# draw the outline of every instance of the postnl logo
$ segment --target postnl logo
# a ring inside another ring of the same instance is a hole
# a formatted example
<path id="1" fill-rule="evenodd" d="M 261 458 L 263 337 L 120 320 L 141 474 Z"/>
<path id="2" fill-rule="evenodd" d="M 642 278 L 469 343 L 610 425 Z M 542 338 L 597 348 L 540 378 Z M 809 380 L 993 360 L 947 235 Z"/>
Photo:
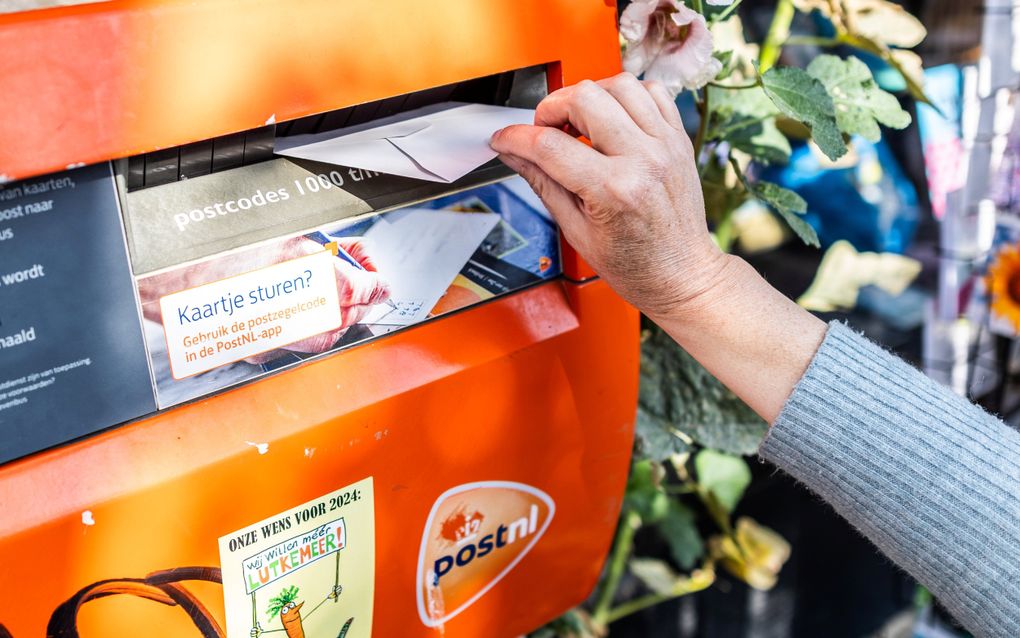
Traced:
<path id="1" fill-rule="evenodd" d="M 463 611 L 497 584 L 535 545 L 549 526 L 555 511 L 554 501 L 545 493 L 535 487 L 515 482 L 489 481 L 461 485 L 442 493 L 433 506 L 426 525 L 420 548 L 417 572 L 417 604 L 421 621 L 428 627 L 440 626 Z"/>

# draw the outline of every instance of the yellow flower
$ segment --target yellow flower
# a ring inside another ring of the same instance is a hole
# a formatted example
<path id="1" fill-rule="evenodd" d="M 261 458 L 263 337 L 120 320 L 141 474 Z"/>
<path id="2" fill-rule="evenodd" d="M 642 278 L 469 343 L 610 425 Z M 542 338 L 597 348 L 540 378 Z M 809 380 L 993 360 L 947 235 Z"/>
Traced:
<path id="1" fill-rule="evenodd" d="M 789 543 L 774 531 L 759 524 L 746 516 L 737 520 L 735 532 L 730 535 L 713 537 L 709 541 L 709 549 L 712 557 L 720 562 L 726 570 L 752 587 L 759 590 L 768 590 L 775 586 L 780 570 L 789 557 L 791 550 Z"/>
<path id="2" fill-rule="evenodd" d="M 988 271 L 986 282 L 991 299 L 991 312 L 1009 323 L 1016 331 L 1020 333 L 1020 245 L 1012 245 L 1000 251 Z"/>

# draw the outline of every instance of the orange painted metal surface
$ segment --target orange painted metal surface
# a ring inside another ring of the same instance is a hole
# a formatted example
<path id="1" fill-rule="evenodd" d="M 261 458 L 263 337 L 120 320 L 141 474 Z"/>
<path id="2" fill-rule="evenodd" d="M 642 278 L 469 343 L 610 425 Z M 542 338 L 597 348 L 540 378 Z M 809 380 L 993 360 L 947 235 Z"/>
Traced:
<path id="1" fill-rule="evenodd" d="M 143 577 L 151 572 L 188 566 L 218 567 L 217 537 L 370 475 L 375 478 L 376 544 L 375 636 L 439 636 L 419 622 L 415 604 L 415 567 L 422 528 L 434 499 L 448 487 L 479 480 L 521 481 L 549 493 L 558 508 L 548 531 L 508 577 L 444 627 L 447 636 L 514 636 L 531 629 L 585 598 L 594 584 L 612 536 L 628 470 L 637 387 L 637 315 L 598 280 L 584 284 L 550 283 L 503 298 L 306 366 L 0 469 L 0 621 L 15 638 L 43 635 L 55 609 L 78 590 L 103 579 Z M 82 607 L 76 627 L 81 636 L 124 637 L 178 637 L 201 636 L 181 610 L 125 596 L 100 599 Z M 222 624 L 223 602 L 219 584 L 185 583 Z M 268 442 L 268 452 L 261 456 L 247 441 Z M 83 525 L 82 512 L 90 511 L 94 525 Z"/>
<path id="2" fill-rule="evenodd" d="M 96 598 L 78 609 L 73 629 L 55 610 L 77 592 L 105 579 L 135 578 L 184 567 L 218 568 L 217 537 L 369 476 L 375 480 L 376 560 L 374 635 L 384 636 L 513 636 L 526 632 L 588 596 L 612 538 L 628 469 L 637 394 L 638 315 L 599 281 L 577 284 L 558 280 L 486 303 L 227 392 L 0 468 L 0 637 L 59 636 L 217 636 L 200 631 L 165 592 L 146 584 L 151 599 L 114 595 Z M 391 0 L 387 3 L 265 0 L 117 1 L 0 17 L 0 177 L 12 179 L 163 148 L 385 97 L 541 63 L 557 64 L 564 84 L 614 74 L 620 67 L 613 3 L 602 0 Z M 415 607 L 417 553 L 428 511 L 439 494 L 456 485 L 483 480 L 519 481 L 549 493 L 558 508 L 547 533 L 503 580 L 440 630 L 422 625 Z M 189 599 L 223 626 L 223 594 L 214 569 L 187 572 Z M 576 280 L 593 274 L 571 251 L 564 255 L 565 273 Z M 263 455 L 247 442 L 269 443 Z M 119 592 L 116 582 L 100 593 Z"/>
<path id="3" fill-rule="evenodd" d="M 561 62 L 564 84 L 612 74 L 620 70 L 615 7 L 601 0 L 390 0 L 384 3 L 325 0 L 114 0 L 103 3 L 0 16 L 0 175 L 15 179 L 178 145 L 307 115 L 535 64 Z"/>

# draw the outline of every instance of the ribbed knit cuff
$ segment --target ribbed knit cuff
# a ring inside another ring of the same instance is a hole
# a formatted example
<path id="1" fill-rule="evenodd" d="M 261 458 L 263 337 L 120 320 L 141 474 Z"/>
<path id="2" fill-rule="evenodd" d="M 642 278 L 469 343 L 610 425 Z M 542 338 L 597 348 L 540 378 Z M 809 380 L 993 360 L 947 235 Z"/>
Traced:
<path id="1" fill-rule="evenodd" d="M 1020 636 L 1020 434 L 841 324 L 833 323 L 813 360 L 759 449 L 760 456 L 781 468 L 821 496 L 903 569 L 931 590 L 965 627 L 979 636 Z"/>

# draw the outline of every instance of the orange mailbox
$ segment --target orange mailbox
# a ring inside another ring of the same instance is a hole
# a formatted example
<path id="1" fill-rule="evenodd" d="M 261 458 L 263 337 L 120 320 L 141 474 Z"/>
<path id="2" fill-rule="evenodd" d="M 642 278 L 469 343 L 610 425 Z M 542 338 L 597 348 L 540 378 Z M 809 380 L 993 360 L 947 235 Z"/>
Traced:
<path id="1" fill-rule="evenodd" d="M 324 0 L 117 0 L 0 15 L 0 553 L 0 637 L 212 637 L 519 636 L 588 597 L 611 541 L 629 467 L 638 379 L 638 317 L 558 239 L 553 221 L 527 187 L 495 159 L 463 170 L 455 139 L 472 129 L 524 117 L 550 89 L 619 71 L 616 7 L 607 0 L 394 0 L 385 3 Z"/>

